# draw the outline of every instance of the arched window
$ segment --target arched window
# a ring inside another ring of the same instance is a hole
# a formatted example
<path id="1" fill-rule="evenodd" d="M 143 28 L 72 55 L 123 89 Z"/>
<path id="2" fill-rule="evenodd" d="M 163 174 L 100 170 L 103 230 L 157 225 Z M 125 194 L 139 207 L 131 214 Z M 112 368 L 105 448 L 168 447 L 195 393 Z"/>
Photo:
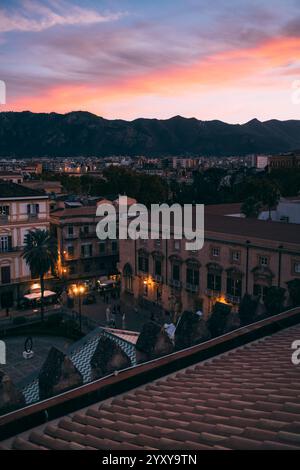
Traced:
<path id="1" fill-rule="evenodd" d="M 138 270 L 144 273 L 149 273 L 149 255 L 146 251 L 141 249 L 138 253 Z"/>
<path id="2" fill-rule="evenodd" d="M 124 282 L 124 286 L 126 291 L 132 292 L 133 288 L 133 271 L 131 266 L 128 262 L 127 264 L 125 264 L 123 271 Z"/>
<path id="3" fill-rule="evenodd" d="M 242 282 L 243 274 L 240 270 L 233 268 L 231 268 L 227 270 L 227 287 L 226 292 L 228 296 L 235 298 L 240 298 L 242 295 Z"/>
<path id="4" fill-rule="evenodd" d="M 207 289 L 213 291 L 217 292 L 221 292 L 222 286 L 222 268 L 219 264 L 215 263 L 208 263 L 207 266 Z"/>
<path id="5" fill-rule="evenodd" d="M 152 251 L 153 265 L 153 274 L 155 278 L 161 278 L 162 274 L 162 267 L 163 255 L 162 253 L 158 251 L 154 251 L 153 253 Z"/>
<path id="6" fill-rule="evenodd" d="M 200 265 L 198 261 L 199 260 L 189 259 L 186 262 L 186 287 L 188 290 L 195 291 L 199 288 L 199 271 Z"/>
<path id="7" fill-rule="evenodd" d="M 179 288 L 181 285 L 181 269 L 182 259 L 179 257 L 175 255 L 171 255 L 169 258 L 171 265 L 171 277 L 170 282 L 173 287 Z"/>

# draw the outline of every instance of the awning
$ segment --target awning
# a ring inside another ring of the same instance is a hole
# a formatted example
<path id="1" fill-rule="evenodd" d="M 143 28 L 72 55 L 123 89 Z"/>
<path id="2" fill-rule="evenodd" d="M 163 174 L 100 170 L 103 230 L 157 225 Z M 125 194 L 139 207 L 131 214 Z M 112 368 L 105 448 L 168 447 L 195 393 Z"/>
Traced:
<path id="1" fill-rule="evenodd" d="M 33 293 L 25 295 L 24 294 L 24 298 L 27 298 L 29 300 L 36 300 L 41 298 L 41 292 L 35 292 L 37 293 Z M 56 293 L 52 291 L 46 290 L 44 292 L 44 297 L 48 297 L 56 295 Z"/>
<path id="2" fill-rule="evenodd" d="M 104 287 L 105 286 L 112 285 L 116 283 L 116 281 L 112 280 L 100 281 L 100 280 L 98 281 L 99 285 Z"/>

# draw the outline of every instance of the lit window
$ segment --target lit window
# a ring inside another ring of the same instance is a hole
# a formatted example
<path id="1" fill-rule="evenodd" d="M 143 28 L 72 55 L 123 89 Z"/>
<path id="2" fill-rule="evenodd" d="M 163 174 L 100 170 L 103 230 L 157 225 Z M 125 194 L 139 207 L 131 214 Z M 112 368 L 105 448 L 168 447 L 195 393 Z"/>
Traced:
<path id="1" fill-rule="evenodd" d="M 9 236 L 3 235 L 5 236 L 0 236 L 0 253 L 6 252 L 10 251 L 11 245 L 11 237 Z"/>
<path id="2" fill-rule="evenodd" d="M 212 256 L 215 257 L 219 257 L 220 255 L 220 248 L 214 247 L 212 249 Z"/>
<path id="3" fill-rule="evenodd" d="M 71 236 L 74 234 L 74 229 L 72 225 L 69 225 L 68 228 L 68 235 Z"/>
<path id="4" fill-rule="evenodd" d="M 233 251 L 232 254 L 232 261 L 236 262 L 240 261 L 240 252 L 238 251 Z"/>
<path id="5" fill-rule="evenodd" d="M 262 266 L 268 266 L 268 257 L 264 256 L 260 256 L 259 259 L 259 264 Z"/>
<path id="6" fill-rule="evenodd" d="M 73 256 L 74 254 L 74 246 L 70 245 L 68 246 L 67 247 L 67 252 L 68 256 Z"/>
<path id="7" fill-rule="evenodd" d="M 176 250 L 180 250 L 180 241 L 179 240 L 175 240 L 174 243 L 174 249 Z"/>
<path id="8" fill-rule="evenodd" d="M 147 255 L 145 254 L 140 254 L 138 258 L 138 267 L 139 271 L 147 273 L 149 272 L 149 260 Z"/>
<path id="9" fill-rule="evenodd" d="M 294 271 L 296 274 L 300 274 L 300 261 L 299 263 L 295 263 L 294 266 Z"/>
<path id="10" fill-rule="evenodd" d="M 0 216 L 5 216 L 5 217 L 9 215 L 9 206 L 0 206 Z"/>

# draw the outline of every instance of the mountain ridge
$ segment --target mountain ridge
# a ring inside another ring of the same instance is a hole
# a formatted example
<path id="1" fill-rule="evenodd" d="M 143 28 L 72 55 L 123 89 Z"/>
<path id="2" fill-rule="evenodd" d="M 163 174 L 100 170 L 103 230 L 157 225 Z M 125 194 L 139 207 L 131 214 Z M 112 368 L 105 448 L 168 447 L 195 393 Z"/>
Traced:
<path id="1" fill-rule="evenodd" d="M 300 147 L 300 120 L 290 120 L 282 121 L 275 119 L 260 121 L 255 118 L 243 124 L 231 124 L 218 120 L 207 121 L 177 116 L 162 120 L 158 119 L 138 118 L 132 121 L 117 119 L 109 120 L 86 111 L 74 111 L 64 114 L 54 113 L 43 113 L 3 111 L 0 115 L 0 156 L 16 158 L 43 156 L 53 157 L 76 156 L 142 155 L 149 156 L 167 156 L 171 155 L 192 156 L 198 155 L 217 156 L 242 155 L 254 153 L 268 153 L 287 152 Z"/>

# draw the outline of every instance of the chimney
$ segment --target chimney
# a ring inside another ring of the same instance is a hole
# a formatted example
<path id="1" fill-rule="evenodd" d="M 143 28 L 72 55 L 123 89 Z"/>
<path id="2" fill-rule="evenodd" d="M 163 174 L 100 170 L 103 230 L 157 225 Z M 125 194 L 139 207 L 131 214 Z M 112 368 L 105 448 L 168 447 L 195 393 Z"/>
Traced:
<path id="1" fill-rule="evenodd" d="M 25 399 L 22 393 L 16 387 L 9 376 L 4 372 L 0 370 L 0 415 L 5 414 L 14 410 L 20 408 L 25 405 Z"/>
<path id="2" fill-rule="evenodd" d="M 91 359 L 92 378 L 95 380 L 108 375 L 116 371 L 121 370 L 132 366 L 131 361 L 127 354 L 123 350 L 117 343 L 108 337 L 102 336 L 99 340 L 97 347 Z"/>
<path id="3" fill-rule="evenodd" d="M 40 400 L 45 399 L 81 385 L 83 384 L 83 379 L 81 374 L 71 361 L 65 354 L 54 347 L 52 347 L 39 373 L 39 386 Z"/>
<path id="4" fill-rule="evenodd" d="M 154 322 L 150 321 L 145 323 L 136 343 L 137 363 L 144 362 L 150 360 L 172 353 L 174 350 L 174 346 L 172 341 L 168 335 L 162 327 L 158 324 Z"/>
<path id="5" fill-rule="evenodd" d="M 210 339 L 210 333 L 205 321 L 198 315 L 190 311 L 184 311 L 180 318 L 175 331 L 175 346 L 176 350 L 184 349 L 200 343 Z"/>

